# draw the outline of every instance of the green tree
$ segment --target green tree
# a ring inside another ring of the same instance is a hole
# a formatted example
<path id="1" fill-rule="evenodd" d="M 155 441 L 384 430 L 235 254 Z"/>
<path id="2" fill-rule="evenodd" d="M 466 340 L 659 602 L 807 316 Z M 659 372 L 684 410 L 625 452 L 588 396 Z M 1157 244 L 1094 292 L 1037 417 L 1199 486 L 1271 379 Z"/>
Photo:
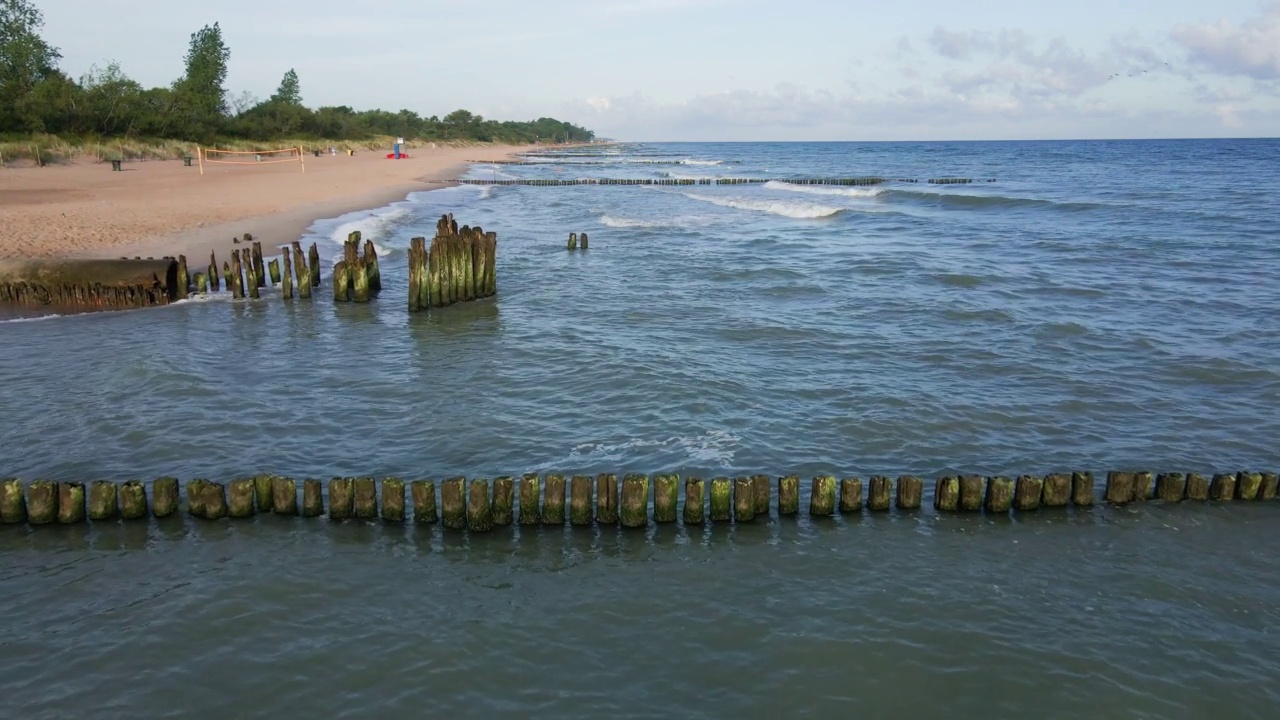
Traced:
<path id="1" fill-rule="evenodd" d="M 221 30 L 217 22 L 211 26 L 207 25 L 191 35 L 189 49 L 185 59 L 186 71 L 183 77 L 175 83 L 174 89 L 178 102 L 178 127 L 173 128 L 177 133 L 193 139 L 206 139 L 212 137 L 223 124 L 227 111 L 225 82 L 230 51 L 223 41 Z"/>
<path id="2" fill-rule="evenodd" d="M 287 105 L 291 105 L 295 106 L 302 105 L 302 99 L 300 93 L 300 85 L 298 77 L 294 69 L 290 69 L 283 77 L 279 87 L 276 92 L 270 99 L 271 102 Z"/>
<path id="3" fill-rule="evenodd" d="M 27 0 L 0 0 L 0 130 L 27 130 L 29 123 L 19 109 L 39 83 L 55 74 L 57 61 L 61 57 L 57 49 L 47 44 L 40 36 L 38 31 L 43 25 L 43 14 Z"/>

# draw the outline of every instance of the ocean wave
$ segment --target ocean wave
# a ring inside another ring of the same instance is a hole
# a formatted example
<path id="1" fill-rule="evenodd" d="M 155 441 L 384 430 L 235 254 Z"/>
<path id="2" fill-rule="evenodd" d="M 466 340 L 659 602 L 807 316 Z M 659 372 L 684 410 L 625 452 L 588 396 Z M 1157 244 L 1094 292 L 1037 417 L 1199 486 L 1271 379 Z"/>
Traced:
<path id="1" fill-rule="evenodd" d="M 696 462 L 725 467 L 731 465 L 741 438 L 729 431 L 713 430 L 700 435 L 649 439 L 638 438 L 612 443 L 608 442 L 586 443 L 573 447 L 565 461 L 585 465 L 623 461 L 638 454 L 661 453 L 680 458 L 684 462 Z"/>
<path id="2" fill-rule="evenodd" d="M 777 181 L 770 181 L 763 184 L 763 188 L 818 195 L 853 197 L 875 197 L 881 194 L 882 190 L 877 188 L 851 187 L 845 187 L 800 185 Z"/>
<path id="3" fill-rule="evenodd" d="M 725 207 L 763 212 L 798 219 L 815 219 L 833 216 L 847 209 L 834 206 L 788 201 L 711 196 L 694 193 L 683 193 L 688 198 Z"/>
<path id="4" fill-rule="evenodd" d="M 683 165 L 715 166 L 720 165 L 724 162 L 720 160 L 703 160 L 685 159 L 678 162 Z"/>
<path id="5" fill-rule="evenodd" d="M 28 317 L 21 317 L 5 319 L 0 319 L 0 324 L 21 323 L 44 321 L 68 316 L 59 314 L 48 314 L 46 315 Z"/>
<path id="6" fill-rule="evenodd" d="M 896 199 L 917 202 L 925 202 L 942 206 L 965 209 L 1008 208 L 1044 208 L 1071 211 L 1082 211 L 1093 210 L 1107 207 L 1106 203 L 1074 202 L 1064 202 L 1047 199 L 1010 196 L 956 193 L 944 191 L 934 192 L 918 190 L 886 189 L 880 194 L 886 199 Z"/>
<path id="7" fill-rule="evenodd" d="M 386 207 L 354 213 L 357 217 L 338 223 L 326 236 L 331 246 L 342 248 L 350 232 L 361 231 L 362 240 L 372 240 L 378 257 L 387 257 L 392 251 L 381 244 L 395 226 L 403 221 L 411 218 L 413 213 L 409 203 L 397 203 Z M 333 258 L 335 263 L 340 254 L 336 252 Z"/>
<path id="8" fill-rule="evenodd" d="M 651 228 L 670 227 L 675 223 L 671 220 L 667 219 L 649 220 L 645 220 L 611 216 L 606 214 L 600 218 L 600 223 L 608 227 L 617 228 Z"/>

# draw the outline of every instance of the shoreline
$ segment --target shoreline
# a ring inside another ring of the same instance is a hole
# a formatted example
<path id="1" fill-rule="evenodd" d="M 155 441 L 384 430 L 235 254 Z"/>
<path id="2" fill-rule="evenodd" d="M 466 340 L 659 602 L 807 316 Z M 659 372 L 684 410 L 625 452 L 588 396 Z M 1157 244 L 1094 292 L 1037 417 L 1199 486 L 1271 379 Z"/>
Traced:
<path id="1" fill-rule="evenodd" d="M 68 258 L 99 259 L 186 255 L 191 268 L 203 267 L 211 250 L 222 265 L 233 249 L 245 247 L 232 241 L 248 232 L 268 250 L 298 241 L 315 222 L 362 210 L 372 210 L 406 199 L 411 193 L 446 188 L 473 162 L 505 159 L 546 145 L 494 145 L 411 149 L 409 158 L 394 161 L 372 152 L 348 156 L 304 157 L 305 173 L 292 163 L 247 167 L 206 165 L 204 174 L 175 160 L 129 163 L 128 172 L 112 172 L 107 164 L 79 163 L 41 168 L 11 168 L 0 171 L 0 211 L 6 215 L 7 236 L 0 238 L 0 259 Z"/>

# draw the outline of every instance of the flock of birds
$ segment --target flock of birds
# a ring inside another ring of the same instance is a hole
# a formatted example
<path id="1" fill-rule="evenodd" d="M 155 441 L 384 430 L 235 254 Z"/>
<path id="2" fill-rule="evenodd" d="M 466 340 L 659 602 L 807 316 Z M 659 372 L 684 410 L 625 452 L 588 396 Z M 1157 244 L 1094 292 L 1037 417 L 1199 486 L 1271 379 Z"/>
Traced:
<path id="1" fill-rule="evenodd" d="M 1160 69 L 1160 66 L 1156 66 L 1148 69 L 1144 69 L 1139 72 L 1128 73 L 1126 77 L 1138 77 L 1149 73 L 1152 71 Z M 1121 77 L 1123 73 L 1118 72 L 1111 75 L 1108 79 L 1108 81 Z M 1169 66 L 1169 62 L 1164 62 L 1163 64 L 1164 68 Z"/>

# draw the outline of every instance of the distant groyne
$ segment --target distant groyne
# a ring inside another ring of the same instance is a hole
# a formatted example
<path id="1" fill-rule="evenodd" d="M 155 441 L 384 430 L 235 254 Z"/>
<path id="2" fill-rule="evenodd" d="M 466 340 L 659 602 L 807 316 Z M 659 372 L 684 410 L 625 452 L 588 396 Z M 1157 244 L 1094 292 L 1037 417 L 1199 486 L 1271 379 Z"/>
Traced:
<path id="1" fill-rule="evenodd" d="M 552 187 L 586 185 L 615 186 L 685 186 L 708 185 L 755 185 L 769 183 L 778 183 L 794 185 L 871 186 L 890 182 L 947 185 L 984 183 L 995 183 L 996 179 L 950 178 L 931 178 L 923 180 L 911 178 L 854 177 L 840 178 L 721 178 L 584 178 L 562 179 L 459 179 L 452 182 L 465 185 L 496 186 Z"/>

